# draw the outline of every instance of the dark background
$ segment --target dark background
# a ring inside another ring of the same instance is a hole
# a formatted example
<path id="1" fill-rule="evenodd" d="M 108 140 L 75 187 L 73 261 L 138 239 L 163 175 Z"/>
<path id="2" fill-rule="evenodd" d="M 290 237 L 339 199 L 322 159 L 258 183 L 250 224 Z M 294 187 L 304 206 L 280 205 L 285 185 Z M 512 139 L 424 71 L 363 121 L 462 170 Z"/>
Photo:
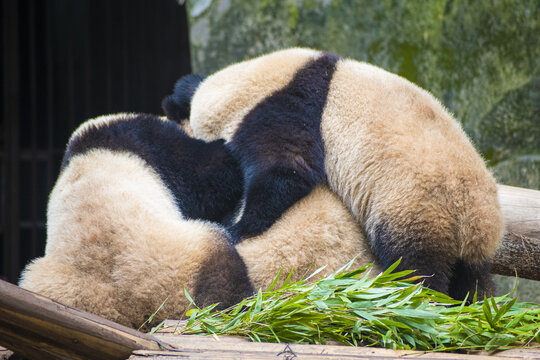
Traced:
<path id="1" fill-rule="evenodd" d="M 170 92 L 176 79 L 190 72 L 188 33 L 185 9 L 174 0 L 0 0 L 1 32 L 1 58 L 0 183 L 0 279 L 17 282 L 20 272 L 28 261 L 43 254 L 46 238 L 46 208 L 48 195 L 56 179 L 64 149 L 71 132 L 86 119 L 109 113 L 122 112 L 142 112 L 162 114 L 160 103 L 162 98 Z"/>

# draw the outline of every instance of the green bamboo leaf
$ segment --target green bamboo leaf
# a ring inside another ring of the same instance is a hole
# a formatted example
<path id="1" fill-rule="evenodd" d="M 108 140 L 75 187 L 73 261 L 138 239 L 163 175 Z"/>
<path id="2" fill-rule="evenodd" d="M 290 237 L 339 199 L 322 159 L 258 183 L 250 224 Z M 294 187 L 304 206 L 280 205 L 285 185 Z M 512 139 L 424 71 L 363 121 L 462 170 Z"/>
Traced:
<path id="1" fill-rule="evenodd" d="M 325 302 L 321 300 L 315 300 L 314 303 L 320 311 L 321 310 L 325 310 L 329 309 L 329 308 Z"/>
<path id="2" fill-rule="evenodd" d="M 271 292 L 274 288 L 281 277 L 282 272 L 283 268 L 280 268 L 280 269 L 277 275 L 274 279 L 273 281 L 267 290 L 267 292 Z"/>
<path id="3" fill-rule="evenodd" d="M 407 334 L 403 334 L 403 338 L 411 345 L 412 349 L 415 349 L 416 347 L 416 343 L 415 339 L 411 336 Z"/>
<path id="4" fill-rule="evenodd" d="M 259 313 L 261 311 L 262 303 L 263 294 L 261 289 L 259 289 L 257 296 L 256 305 L 255 303 L 254 311 L 255 313 Z"/>
<path id="5" fill-rule="evenodd" d="M 156 327 L 152 328 L 149 332 L 149 334 L 153 334 L 160 330 L 164 325 L 166 320 L 163 320 L 163 321 L 159 323 Z"/>
<path id="6" fill-rule="evenodd" d="M 507 334 L 501 333 L 497 333 L 492 339 L 487 342 L 485 346 L 485 350 L 488 351 L 494 350 L 504 346 L 506 346 L 516 341 L 517 337 Z"/>
<path id="7" fill-rule="evenodd" d="M 358 310 L 354 310 L 353 313 L 369 321 L 377 321 L 377 318 L 371 314 L 365 311 Z"/>
<path id="8" fill-rule="evenodd" d="M 491 306 L 496 313 L 500 310 L 499 309 L 495 300 L 494 297 L 492 297 L 486 300 L 491 303 Z"/>
<path id="9" fill-rule="evenodd" d="M 501 306 L 497 312 L 497 313 L 494 318 L 494 322 L 497 323 L 505 316 L 515 303 L 517 300 L 517 298 L 515 298 L 508 302 L 506 303 Z"/>
<path id="10" fill-rule="evenodd" d="M 195 303 L 189 294 L 187 290 L 183 284 L 182 286 L 184 295 L 188 300 L 190 304 L 191 305 L 197 306 L 196 305 Z"/>
<path id="11" fill-rule="evenodd" d="M 382 276 L 384 276 L 389 274 L 394 271 L 393 270 L 397 268 L 401 262 L 401 258 L 399 258 L 399 259 L 384 271 L 383 272 L 381 275 Z"/>
<path id="12" fill-rule="evenodd" d="M 322 271 L 327 267 L 325 266 L 323 266 L 319 268 L 312 273 L 310 275 L 306 277 L 304 281 L 307 281 L 314 277 L 315 275 Z"/>
<path id="13" fill-rule="evenodd" d="M 281 287 L 280 289 L 282 289 L 286 288 L 289 284 L 291 280 L 293 272 L 293 270 L 291 270 L 288 275 Z"/>
<path id="14" fill-rule="evenodd" d="M 351 302 L 347 307 L 353 309 L 372 309 L 374 306 L 373 302 L 369 301 L 353 301 L 355 302 Z"/>
<path id="15" fill-rule="evenodd" d="M 462 349 L 498 349 L 511 346 L 515 343 L 527 344 L 540 336 L 540 306 L 536 304 L 517 303 L 515 298 L 499 297 L 467 305 L 463 302 L 453 300 L 445 295 L 401 279 L 392 278 L 396 274 L 384 273 L 369 278 L 360 271 L 352 271 L 334 274 L 308 285 L 302 282 L 292 282 L 288 279 L 286 285 L 268 292 L 259 291 L 255 297 L 245 299 L 237 306 L 218 312 L 214 311 L 216 304 L 203 309 L 193 309 L 184 333 L 210 333 L 246 336 L 255 341 L 267 341 L 325 343 L 330 339 L 349 345 L 369 345 L 400 349 L 407 349 L 456 351 Z M 355 272 L 359 279 L 350 277 Z"/>
<path id="16" fill-rule="evenodd" d="M 394 327 L 406 329 L 411 329 L 408 325 L 402 322 L 396 321 L 389 318 L 382 318 L 378 319 L 378 321 L 383 324 L 390 328 Z"/>
<path id="17" fill-rule="evenodd" d="M 396 315 L 413 318 L 432 319 L 440 319 L 440 315 L 437 313 L 422 310 L 414 309 L 390 309 L 389 307 L 388 311 Z"/>
<path id="18" fill-rule="evenodd" d="M 531 338 L 527 344 L 528 345 L 533 339 L 538 343 L 540 343 L 540 326 L 539 328 L 536 332 Z"/>
<path id="19" fill-rule="evenodd" d="M 415 296 L 421 293 L 422 292 L 422 288 L 420 284 L 416 284 L 407 289 L 403 292 L 402 296 L 406 296 L 403 299 L 393 304 L 388 304 L 387 307 L 393 308 L 402 306 L 408 302 Z"/>
<path id="20" fill-rule="evenodd" d="M 490 325 L 491 327 L 495 329 L 495 323 L 494 325 L 491 309 L 489 303 L 489 301 L 484 301 L 483 304 L 483 312 L 486 319 Z"/>
<path id="21" fill-rule="evenodd" d="M 350 272 L 348 272 L 357 257 L 356 256 L 347 263 L 333 273 L 334 277 L 337 276 L 346 276 L 351 277 Z"/>

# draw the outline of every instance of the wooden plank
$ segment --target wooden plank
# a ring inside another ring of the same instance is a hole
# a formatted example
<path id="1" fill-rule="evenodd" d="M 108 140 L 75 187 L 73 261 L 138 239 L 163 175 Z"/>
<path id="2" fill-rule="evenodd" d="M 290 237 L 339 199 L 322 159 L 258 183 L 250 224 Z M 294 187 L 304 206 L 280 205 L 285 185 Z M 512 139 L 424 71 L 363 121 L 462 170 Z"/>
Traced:
<path id="1" fill-rule="evenodd" d="M 9 358 L 13 353 L 10 351 L 2 347 L 0 347 L 0 360 L 5 360 L 9 359 Z"/>
<path id="2" fill-rule="evenodd" d="M 540 358 L 538 353 L 525 350 L 510 353 L 467 355 L 469 354 L 439 353 L 416 351 L 399 351 L 387 349 L 368 347 L 357 347 L 338 345 L 319 345 L 264 343 L 254 343 L 242 338 L 223 336 L 216 337 L 199 335 L 175 335 L 168 333 L 158 333 L 155 337 L 176 347 L 175 351 L 135 351 L 129 359 L 134 360 L 151 359 L 155 360 L 180 358 L 195 359 L 309 359 L 317 360 L 328 359 L 392 359 L 408 357 L 424 359 L 443 359 L 493 360 L 504 354 L 504 359 Z"/>
<path id="3" fill-rule="evenodd" d="M 74 309 L 6 282 L 0 280 L 0 344 L 20 355 L 33 359 L 124 359 L 130 356 L 131 352 L 138 349 L 159 350 L 159 346 L 152 336 L 115 323 L 100 317 Z"/>
<path id="4" fill-rule="evenodd" d="M 540 236 L 540 191 L 520 188 L 502 185 L 498 185 L 498 196 L 506 227 L 506 233 L 502 243 L 494 258 L 492 272 L 500 275 L 517 276 L 524 278 L 535 280 L 540 280 Z"/>
<path id="5" fill-rule="evenodd" d="M 513 349 L 500 352 L 496 356 L 506 358 L 510 357 L 514 357 L 526 359 L 540 359 L 540 348 L 531 348 L 523 349 L 519 348 L 521 349 Z"/>

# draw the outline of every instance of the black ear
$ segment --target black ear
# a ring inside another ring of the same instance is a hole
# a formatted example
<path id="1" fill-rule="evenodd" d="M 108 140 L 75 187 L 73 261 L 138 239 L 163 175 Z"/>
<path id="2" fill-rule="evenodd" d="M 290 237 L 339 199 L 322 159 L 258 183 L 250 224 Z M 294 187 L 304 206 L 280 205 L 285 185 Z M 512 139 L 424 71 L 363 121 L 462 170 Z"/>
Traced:
<path id="1" fill-rule="evenodd" d="M 176 83 L 172 94 L 166 97 L 162 101 L 162 108 L 169 119 L 174 121 L 181 122 L 189 118 L 191 100 L 195 92 L 199 85 L 204 79 L 203 75 L 192 74 L 180 78 Z"/>

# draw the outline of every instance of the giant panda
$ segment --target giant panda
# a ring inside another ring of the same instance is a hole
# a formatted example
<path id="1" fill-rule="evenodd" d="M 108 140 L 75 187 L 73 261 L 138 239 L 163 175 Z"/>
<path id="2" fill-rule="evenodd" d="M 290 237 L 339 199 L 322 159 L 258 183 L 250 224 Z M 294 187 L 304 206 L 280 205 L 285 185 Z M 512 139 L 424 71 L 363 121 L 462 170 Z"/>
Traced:
<path id="1" fill-rule="evenodd" d="M 310 49 L 293 48 L 278 51 L 229 66 L 207 77 L 187 77 L 179 80 L 173 93 L 162 101 L 166 112 L 175 106 L 185 107 L 195 137 L 209 141 L 223 139 L 241 165 L 244 175 L 244 210 L 241 219 L 229 227 L 235 244 L 265 232 L 290 207 L 319 185 L 328 183 L 346 205 L 362 228 L 375 254 L 385 269 L 401 257 L 400 269 L 413 269 L 426 277 L 423 284 L 459 299 L 476 290 L 480 296 L 493 294 L 489 263 L 500 243 L 503 232 L 503 221 L 497 198 L 495 181 L 461 127 L 432 95 L 403 78 L 369 64 Z"/>
<path id="2" fill-rule="evenodd" d="M 327 187 L 318 187 L 294 205 L 266 232 L 233 247 L 225 228 L 220 225 L 238 205 L 242 188 L 242 172 L 221 140 L 206 142 L 190 138 L 176 123 L 152 115 L 138 114 L 118 114 L 89 120 L 76 130 L 68 143 L 60 175 L 51 193 L 48 205 L 47 242 L 45 255 L 29 264 L 22 273 L 20 286 L 82 310 L 87 311 L 136 329 L 165 302 L 163 307 L 155 316 L 154 321 L 182 317 L 190 303 L 183 293 L 183 285 L 199 307 L 219 302 L 221 309 L 254 294 L 257 289 L 267 289 L 281 269 L 286 274 L 293 270 L 292 280 L 297 280 L 325 265 L 325 273 L 335 271 L 353 258 L 357 267 L 375 262 L 359 226 L 337 196 Z"/>
<path id="3" fill-rule="evenodd" d="M 241 191 L 241 174 L 236 163 L 220 141 L 208 143 L 190 138 L 175 123 L 145 114 L 120 114 L 100 117 L 83 124 L 72 135 L 64 156 L 60 175 L 50 195 L 47 217 L 47 241 L 45 255 L 27 266 L 20 281 L 21 286 L 72 306 L 129 326 L 140 325 L 170 295 L 165 306 L 169 308 L 185 308 L 189 303 L 182 293 L 183 283 L 196 301 L 201 306 L 219 302 L 225 306 L 232 305 L 253 292 L 245 265 L 234 248 L 229 243 L 227 232 L 213 221 L 219 221 L 232 211 Z"/>

